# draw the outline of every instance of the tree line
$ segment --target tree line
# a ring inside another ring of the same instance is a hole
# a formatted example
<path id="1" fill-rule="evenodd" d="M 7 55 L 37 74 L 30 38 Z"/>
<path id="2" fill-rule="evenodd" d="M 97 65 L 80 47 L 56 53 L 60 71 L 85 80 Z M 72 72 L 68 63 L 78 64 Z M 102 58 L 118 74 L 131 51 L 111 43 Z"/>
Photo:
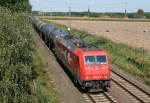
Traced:
<path id="1" fill-rule="evenodd" d="M 129 18 L 145 18 L 150 19 L 150 12 L 144 12 L 144 10 L 140 9 L 138 9 L 137 12 L 133 13 L 127 13 L 127 14 L 120 12 L 114 13 L 116 12 L 107 12 L 103 13 L 93 12 L 87 12 L 89 11 L 85 12 L 71 12 L 71 16 L 76 17 L 89 17 L 87 16 L 92 17 L 105 17 L 120 18 L 124 18 L 125 16 Z M 69 12 L 44 12 L 36 11 L 32 11 L 32 15 L 39 16 L 69 16 Z"/>

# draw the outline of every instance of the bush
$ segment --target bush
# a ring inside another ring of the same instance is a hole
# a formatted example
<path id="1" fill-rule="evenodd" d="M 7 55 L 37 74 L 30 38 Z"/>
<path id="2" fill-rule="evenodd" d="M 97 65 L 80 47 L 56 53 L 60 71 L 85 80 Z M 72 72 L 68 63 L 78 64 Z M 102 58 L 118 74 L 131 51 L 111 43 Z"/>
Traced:
<path id="1" fill-rule="evenodd" d="M 24 13 L 20 14 L 16 13 L 12 13 L 10 10 L 6 9 L 0 7 L 0 33 L 0 102 L 3 103 L 32 103 L 36 102 L 37 103 L 37 100 L 34 94 L 33 86 L 31 86 L 32 76 L 32 57 L 33 51 L 31 33 L 31 27 L 29 23 L 30 22 L 27 14 Z"/>
<path id="2" fill-rule="evenodd" d="M 2 6 L 8 8 L 13 11 L 19 11 L 23 12 L 27 11 L 27 12 L 31 11 L 31 5 L 29 4 L 29 0 L 0 0 L 0 6 Z"/>

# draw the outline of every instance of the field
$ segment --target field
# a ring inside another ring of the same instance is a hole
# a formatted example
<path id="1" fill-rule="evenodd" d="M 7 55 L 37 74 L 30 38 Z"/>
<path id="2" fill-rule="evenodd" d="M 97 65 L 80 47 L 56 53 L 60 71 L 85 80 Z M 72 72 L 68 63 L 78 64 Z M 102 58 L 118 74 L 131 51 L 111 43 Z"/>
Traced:
<path id="1" fill-rule="evenodd" d="M 104 37 L 110 39 L 114 42 L 117 43 L 121 43 L 126 44 L 133 47 L 144 48 L 146 50 L 150 51 L 150 44 L 149 46 L 150 40 L 150 22 L 126 22 L 120 21 L 122 22 L 116 21 L 94 21 L 70 20 L 52 20 L 55 22 L 69 26 L 71 26 L 73 28 L 78 29 L 84 31 L 86 31 L 91 34 L 98 36 Z"/>
<path id="2" fill-rule="evenodd" d="M 150 22 L 150 19 L 145 19 L 131 18 L 118 18 L 104 17 L 85 17 L 87 16 L 83 17 L 74 17 L 72 16 L 71 18 L 67 16 L 37 16 L 35 17 L 41 18 L 55 20 L 69 20 L 67 19 L 72 20 L 80 20 L 89 21 L 87 20 L 94 21 L 116 21 L 131 22 Z"/>

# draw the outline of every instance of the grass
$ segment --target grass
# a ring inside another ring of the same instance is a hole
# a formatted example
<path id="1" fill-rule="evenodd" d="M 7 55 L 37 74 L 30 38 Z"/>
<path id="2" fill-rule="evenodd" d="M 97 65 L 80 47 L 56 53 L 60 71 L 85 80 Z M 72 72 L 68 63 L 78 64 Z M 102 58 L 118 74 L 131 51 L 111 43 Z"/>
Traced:
<path id="1" fill-rule="evenodd" d="M 149 52 L 146 51 L 142 48 L 136 48 L 130 47 L 124 44 L 118 44 L 111 41 L 111 40 L 100 37 L 97 37 L 87 33 L 88 32 L 77 30 L 72 28 L 71 30 L 71 34 L 75 37 L 79 38 L 84 41 L 84 42 L 95 46 L 100 48 L 104 48 L 108 53 L 111 64 L 115 64 L 116 65 L 121 69 L 127 72 L 138 79 L 142 79 L 146 84 L 150 86 L 150 56 Z M 40 19 L 43 20 L 45 22 L 52 24 L 66 31 L 67 31 L 67 27 L 63 25 L 55 23 L 49 20 L 45 19 Z"/>
<path id="2" fill-rule="evenodd" d="M 34 74 L 33 74 L 35 78 L 34 83 L 35 92 L 37 92 L 34 94 L 38 95 L 36 97 L 38 98 L 38 102 L 41 103 L 59 103 L 56 91 L 54 89 L 54 84 L 53 86 L 52 81 L 48 74 L 46 70 L 46 65 L 44 65 L 40 57 L 39 58 L 39 54 L 36 52 L 33 57 L 33 63 L 34 67 L 33 71 L 36 71 L 32 73 L 36 73 Z"/>

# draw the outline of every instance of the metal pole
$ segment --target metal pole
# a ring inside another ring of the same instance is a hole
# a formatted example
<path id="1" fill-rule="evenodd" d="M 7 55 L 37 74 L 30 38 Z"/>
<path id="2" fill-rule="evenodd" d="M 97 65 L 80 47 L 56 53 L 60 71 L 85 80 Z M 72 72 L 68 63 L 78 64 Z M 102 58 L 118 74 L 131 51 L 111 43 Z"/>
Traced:
<path id="1" fill-rule="evenodd" d="M 70 35 L 71 25 L 71 7 L 70 5 L 68 9 L 70 10 L 68 10 L 69 16 L 69 24 L 68 31 Z"/>
<path id="2" fill-rule="evenodd" d="M 69 6 L 69 17 L 71 17 L 71 6 Z"/>
<path id="3" fill-rule="evenodd" d="M 50 13 L 51 19 L 53 15 L 52 11 L 52 8 L 51 8 Z"/>
<path id="4" fill-rule="evenodd" d="M 88 17 L 90 17 L 90 6 L 88 4 Z"/>
<path id="5" fill-rule="evenodd" d="M 124 15 L 126 18 L 127 14 L 127 2 L 125 2 L 125 13 Z"/>
<path id="6" fill-rule="evenodd" d="M 69 25 L 71 28 L 71 6 L 69 6 Z"/>

